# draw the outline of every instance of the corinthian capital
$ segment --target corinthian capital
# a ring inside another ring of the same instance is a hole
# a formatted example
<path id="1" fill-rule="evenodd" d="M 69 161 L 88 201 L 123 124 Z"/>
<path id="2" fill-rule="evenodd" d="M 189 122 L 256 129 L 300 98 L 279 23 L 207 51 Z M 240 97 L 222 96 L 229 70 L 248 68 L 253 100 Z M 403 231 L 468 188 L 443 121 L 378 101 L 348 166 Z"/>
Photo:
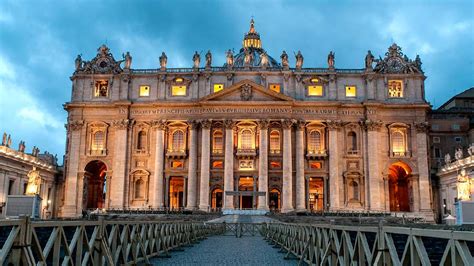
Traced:
<path id="1" fill-rule="evenodd" d="M 343 124 L 344 123 L 340 120 L 328 120 L 326 121 L 327 127 L 331 130 L 337 130 L 341 128 Z"/>
<path id="2" fill-rule="evenodd" d="M 157 129 L 158 130 L 165 130 L 166 128 L 166 120 L 155 120 L 151 122 L 152 127 Z"/>
<path id="3" fill-rule="evenodd" d="M 417 133 L 427 133 L 425 132 L 429 131 L 429 123 L 427 122 L 415 122 L 414 125 L 415 129 Z"/>
<path id="4" fill-rule="evenodd" d="M 378 131 L 383 126 L 383 122 L 380 120 L 376 120 L 378 121 L 368 119 L 364 121 L 363 121 L 362 125 L 365 127 L 367 131 Z"/>
<path id="5" fill-rule="evenodd" d="M 199 122 L 198 120 L 189 120 L 188 123 L 190 129 L 193 130 L 198 128 L 200 123 Z"/>
<path id="6" fill-rule="evenodd" d="M 258 121 L 258 127 L 260 130 L 264 130 L 268 129 L 269 125 L 270 125 L 270 121 L 268 120 L 262 120 Z"/>
<path id="7" fill-rule="evenodd" d="M 127 129 L 129 125 L 133 125 L 133 121 L 128 119 L 122 119 L 120 120 L 114 120 L 112 123 L 112 127 L 113 127 L 120 130 Z"/>
<path id="8" fill-rule="evenodd" d="M 70 121 L 66 126 L 68 131 L 69 130 L 73 131 L 77 130 L 80 130 L 84 124 L 84 121 L 82 120 L 72 120 L 74 121 Z"/>
<path id="9" fill-rule="evenodd" d="M 226 129 L 233 129 L 235 127 L 236 123 L 235 121 L 231 120 L 224 120 L 224 125 Z"/>
<path id="10" fill-rule="evenodd" d="M 210 129 L 212 124 L 212 122 L 210 120 L 206 119 L 204 120 L 200 120 L 200 122 L 202 129 Z"/>
<path id="11" fill-rule="evenodd" d="M 282 125 L 283 129 L 291 129 L 291 127 L 292 127 L 295 122 L 296 124 L 296 120 L 292 119 L 286 119 L 282 121 Z"/>
<path id="12" fill-rule="evenodd" d="M 304 130 L 306 126 L 306 121 L 302 120 L 298 120 L 296 123 L 296 126 L 298 130 Z"/>

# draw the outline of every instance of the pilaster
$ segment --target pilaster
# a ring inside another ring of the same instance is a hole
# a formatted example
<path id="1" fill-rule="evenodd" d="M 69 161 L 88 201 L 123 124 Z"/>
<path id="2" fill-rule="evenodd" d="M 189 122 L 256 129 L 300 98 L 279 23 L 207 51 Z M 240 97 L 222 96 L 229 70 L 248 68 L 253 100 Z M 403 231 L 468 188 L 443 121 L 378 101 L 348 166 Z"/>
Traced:
<path id="1" fill-rule="evenodd" d="M 112 125 L 115 129 L 114 138 L 114 144 L 113 165 L 112 169 L 114 172 L 114 177 L 112 181 L 111 187 L 111 191 L 110 208 L 116 208 L 120 209 L 124 207 L 125 190 L 124 190 L 126 185 L 125 180 L 127 161 L 126 155 L 127 153 L 127 131 L 130 124 L 131 126 L 131 121 L 127 119 L 123 119 L 121 120 L 115 120 Z"/>
<path id="2" fill-rule="evenodd" d="M 155 133 L 156 137 L 155 152 L 154 175 L 153 182 L 151 187 L 152 189 L 150 194 L 152 195 L 151 200 L 151 204 L 153 208 L 164 208 L 164 194 L 163 190 L 164 188 L 163 184 L 164 178 L 163 174 L 164 164 L 164 132 L 166 128 L 166 121 L 162 120 L 160 121 L 153 121 L 152 124 L 156 131 Z"/>
<path id="3" fill-rule="evenodd" d="M 197 168 L 197 132 L 198 122 L 194 121 L 190 121 L 189 124 L 190 145 L 188 171 L 187 197 L 187 201 L 186 208 L 190 210 L 196 209 L 196 197 L 197 193 L 196 189 L 197 185 L 197 178 L 196 174 Z"/>
<path id="4" fill-rule="evenodd" d="M 309 191 L 305 191 L 305 184 L 304 167 L 305 163 L 304 152 L 304 139 L 305 121 L 298 121 L 296 131 L 296 211 L 302 211 L 306 209 L 306 203 L 307 201 L 306 196 Z"/>
<path id="5" fill-rule="evenodd" d="M 210 168 L 210 135 L 211 121 L 207 120 L 203 120 L 201 123 L 202 134 L 201 147 L 201 156 L 200 179 L 200 198 L 199 209 L 203 211 L 208 211 L 210 206 L 209 205 L 209 190 Z"/>
<path id="6" fill-rule="evenodd" d="M 259 173 L 258 180 L 258 192 L 265 192 L 265 195 L 260 195 L 258 198 L 258 209 L 263 210 L 269 210 L 268 201 L 268 132 L 269 120 L 264 120 L 259 121 L 258 126 L 260 131 L 259 138 L 259 164 L 258 169 Z"/>
<path id="7" fill-rule="evenodd" d="M 282 189 L 283 193 L 282 202 L 282 213 L 290 212 L 294 210 L 293 203 L 293 198 L 292 191 L 293 193 L 292 170 L 292 155 L 291 134 L 292 125 L 296 121 L 292 120 L 284 120 L 282 124 L 283 128 L 283 185 Z"/>
<path id="8" fill-rule="evenodd" d="M 234 191 L 234 174 L 233 170 L 234 166 L 234 139 L 233 134 L 234 130 L 235 122 L 231 120 L 224 120 L 225 128 L 225 152 L 224 175 L 224 209 L 234 209 L 233 199 L 233 195 L 227 195 L 227 192 Z"/>

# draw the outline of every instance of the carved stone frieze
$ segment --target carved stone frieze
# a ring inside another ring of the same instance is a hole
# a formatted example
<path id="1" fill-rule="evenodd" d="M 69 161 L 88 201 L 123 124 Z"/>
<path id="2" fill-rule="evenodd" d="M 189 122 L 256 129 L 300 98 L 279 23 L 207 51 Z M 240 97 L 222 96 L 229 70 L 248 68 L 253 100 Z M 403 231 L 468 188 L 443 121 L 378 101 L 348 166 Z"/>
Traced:
<path id="1" fill-rule="evenodd" d="M 248 84 L 245 84 L 241 86 L 241 99 L 245 101 L 247 101 L 251 100 L 252 96 L 252 86 Z"/>
<path id="2" fill-rule="evenodd" d="M 417 133 L 425 133 L 429 131 L 430 126 L 428 122 L 415 122 L 414 125 L 415 129 Z"/>
<path id="3" fill-rule="evenodd" d="M 95 58 L 90 61 L 85 61 L 76 67 L 76 73 L 83 73 L 92 74 L 96 73 L 105 74 L 118 74 L 124 72 L 120 66 L 123 61 L 116 61 L 113 56 L 110 52 L 110 49 L 106 45 L 102 45 L 102 46 L 98 48 L 98 52 Z"/>

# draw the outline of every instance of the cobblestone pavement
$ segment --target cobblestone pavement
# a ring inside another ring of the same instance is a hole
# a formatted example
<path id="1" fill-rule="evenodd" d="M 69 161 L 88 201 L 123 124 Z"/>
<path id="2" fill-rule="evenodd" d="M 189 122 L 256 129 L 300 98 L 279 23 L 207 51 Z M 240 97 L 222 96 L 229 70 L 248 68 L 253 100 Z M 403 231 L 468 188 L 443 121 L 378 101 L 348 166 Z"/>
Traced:
<path id="1" fill-rule="evenodd" d="M 222 222 L 229 223 L 265 223 L 280 222 L 276 220 L 265 216 L 247 215 L 224 215 L 224 216 L 208 221 L 210 223 L 224 223 Z"/>
<path id="2" fill-rule="evenodd" d="M 265 241 L 262 237 L 258 236 L 253 237 L 249 236 L 238 238 L 231 236 L 212 236 L 193 246 L 194 247 L 185 248 L 184 252 L 171 252 L 171 258 L 156 258 L 151 261 L 154 265 L 260 265 L 297 265 L 298 260 L 284 260 L 284 253 L 278 253 L 279 249 L 274 248 Z"/>

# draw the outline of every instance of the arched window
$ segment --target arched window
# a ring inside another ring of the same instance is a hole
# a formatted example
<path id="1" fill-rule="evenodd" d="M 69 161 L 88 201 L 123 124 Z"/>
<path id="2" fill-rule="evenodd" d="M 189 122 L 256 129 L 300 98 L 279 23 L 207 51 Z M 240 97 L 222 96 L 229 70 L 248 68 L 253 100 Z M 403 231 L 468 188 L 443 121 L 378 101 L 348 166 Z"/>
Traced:
<path id="1" fill-rule="evenodd" d="M 349 184 L 349 189 L 351 196 L 350 194 L 349 200 L 359 200 L 359 187 L 357 182 L 353 181 L 352 180 Z"/>
<path id="2" fill-rule="evenodd" d="M 241 149 L 252 149 L 253 147 L 253 140 L 252 142 L 253 135 L 251 131 L 252 130 L 245 129 L 247 130 L 243 130 L 241 134 L 241 141 L 242 141 L 241 145 Z"/>
<path id="3" fill-rule="evenodd" d="M 93 134 L 92 150 L 103 150 L 104 148 L 104 132 L 102 131 L 98 131 Z"/>
<path id="4" fill-rule="evenodd" d="M 357 136 L 355 132 L 354 131 L 350 131 L 348 134 L 347 138 L 348 148 L 349 151 L 357 151 Z"/>
<path id="5" fill-rule="evenodd" d="M 177 130 L 173 133 L 172 138 L 172 149 L 176 151 L 181 151 L 185 149 L 184 136 L 184 132 L 181 130 Z"/>
<path id="6" fill-rule="evenodd" d="M 140 199 L 145 198 L 145 183 L 140 177 L 135 183 L 135 198 Z"/>
<path id="7" fill-rule="evenodd" d="M 404 155 L 405 151 L 405 140 L 404 135 L 402 132 L 398 131 L 394 131 L 393 133 L 392 131 L 392 150 L 395 156 L 396 155 Z"/>
<path id="8" fill-rule="evenodd" d="M 319 151 L 321 150 L 321 134 L 319 131 L 315 130 L 314 130 L 310 132 L 308 142 L 308 150 L 312 152 Z"/>
<path id="9" fill-rule="evenodd" d="M 280 135 L 279 131 L 275 130 L 272 130 L 270 134 L 270 153 L 280 153 Z"/>
<path id="10" fill-rule="evenodd" d="M 215 130 L 213 134 L 213 153 L 222 153 L 223 149 L 223 132 L 220 130 Z"/>
<path id="11" fill-rule="evenodd" d="M 140 131 L 138 134 L 137 144 L 137 148 L 138 150 L 142 150 L 146 149 L 146 132 L 144 131 Z"/>

